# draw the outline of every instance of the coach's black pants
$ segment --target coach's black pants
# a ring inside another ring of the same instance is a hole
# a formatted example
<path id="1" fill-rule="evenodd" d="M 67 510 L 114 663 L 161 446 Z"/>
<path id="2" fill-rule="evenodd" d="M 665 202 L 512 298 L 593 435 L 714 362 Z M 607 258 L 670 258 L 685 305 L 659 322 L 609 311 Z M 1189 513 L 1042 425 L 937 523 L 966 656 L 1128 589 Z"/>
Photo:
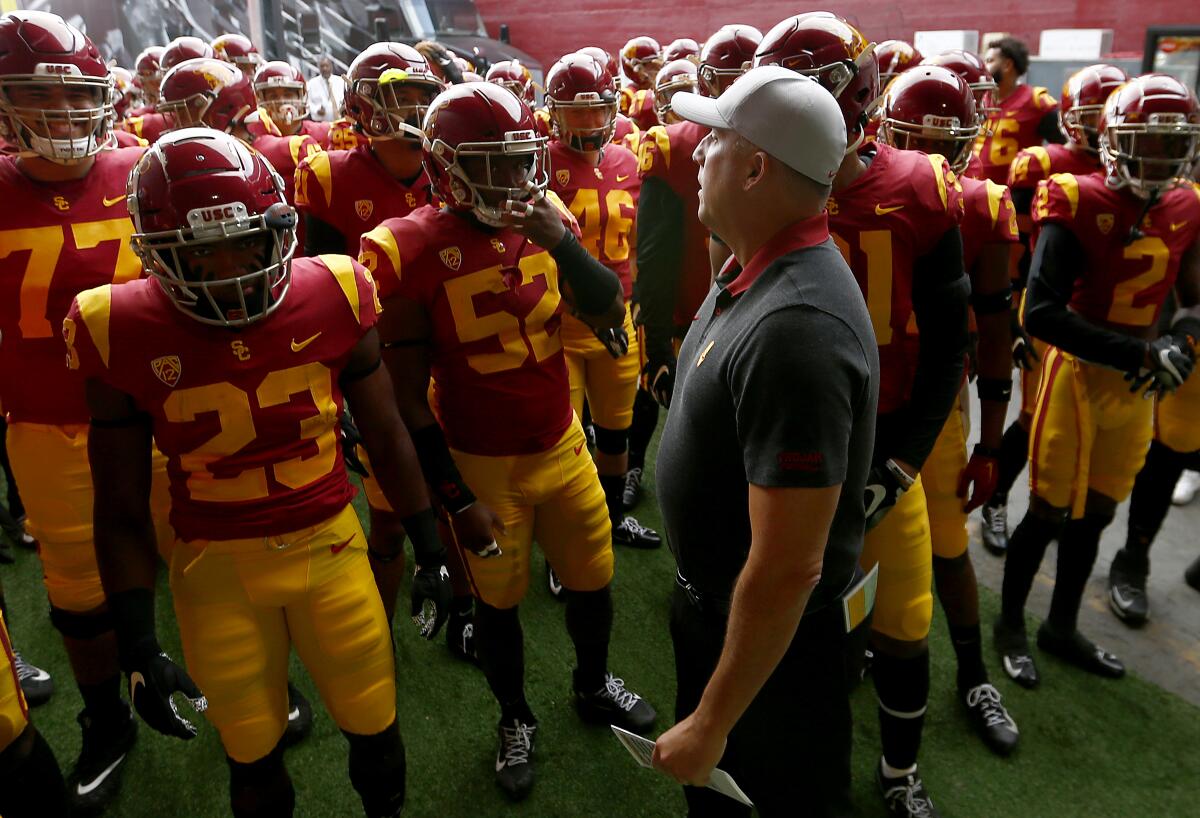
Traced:
<path id="1" fill-rule="evenodd" d="M 844 657 L 846 640 L 840 606 L 835 605 L 803 618 L 791 647 L 728 737 L 727 749 L 718 766 L 729 773 L 750 798 L 763 818 L 782 816 L 810 818 L 840 818 L 854 814 L 850 798 L 851 715 Z M 720 657 L 727 617 L 718 606 L 699 607 L 680 586 L 676 586 L 672 602 L 671 631 L 675 653 L 677 682 L 676 721 L 693 713 Z M 704 788 L 684 787 L 690 818 L 749 816 L 751 811 L 732 799 Z"/>

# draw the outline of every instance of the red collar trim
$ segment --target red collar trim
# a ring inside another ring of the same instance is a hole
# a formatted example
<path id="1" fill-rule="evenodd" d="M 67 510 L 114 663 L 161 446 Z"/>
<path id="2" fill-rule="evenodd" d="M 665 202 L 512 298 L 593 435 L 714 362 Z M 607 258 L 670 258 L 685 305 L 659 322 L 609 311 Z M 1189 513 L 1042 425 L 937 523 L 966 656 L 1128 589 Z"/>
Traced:
<path id="1" fill-rule="evenodd" d="M 766 268 L 777 259 L 792 252 L 821 244 L 829 237 L 828 220 L 826 211 L 818 215 L 790 224 L 778 232 L 759 249 L 725 289 L 730 296 L 737 296 L 746 291 Z M 722 271 L 722 275 L 733 272 L 737 266 L 737 260 L 731 257 L 726 263 Z"/>

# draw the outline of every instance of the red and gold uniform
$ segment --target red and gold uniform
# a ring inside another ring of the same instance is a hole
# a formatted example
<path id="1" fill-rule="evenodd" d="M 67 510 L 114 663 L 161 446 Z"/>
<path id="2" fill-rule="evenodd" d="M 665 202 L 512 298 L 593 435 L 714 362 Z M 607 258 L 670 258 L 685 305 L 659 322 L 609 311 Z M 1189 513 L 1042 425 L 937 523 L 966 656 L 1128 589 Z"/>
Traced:
<path id="1" fill-rule="evenodd" d="M 141 116 L 132 116 L 126 119 L 122 126 L 125 130 L 144 140 L 148 143 L 152 144 L 165 132 L 170 128 L 165 116 L 154 111 Z"/>
<path id="2" fill-rule="evenodd" d="M 253 138 L 252 147 L 264 156 L 283 179 L 285 188 L 285 197 L 289 203 L 295 205 L 295 181 L 297 167 L 304 159 L 322 151 L 320 144 L 312 137 L 306 134 L 287 136 L 264 134 Z M 297 241 L 302 249 L 304 245 L 304 225 L 302 219 L 297 228 Z"/>
<path id="3" fill-rule="evenodd" d="M 908 342 L 917 259 L 931 251 L 946 232 L 959 225 L 964 207 L 961 187 L 942 156 L 899 150 L 875 141 L 859 150 L 869 165 L 859 178 L 828 201 L 831 232 L 865 295 L 879 347 L 881 381 L 879 401 L 879 414 L 894 412 L 908 403 L 917 363 L 915 352 Z M 922 480 L 918 480 L 865 539 L 861 563 L 867 569 L 878 563 L 879 575 L 873 630 L 900 641 L 919 641 L 927 636 L 932 615 L 932 577 L 930 521 Z"/>
<path id="4" fill-rule="evenodd" d="M 567 588 L 596 591 L 608 584 L 612 576 L 611 528 L 603 494 L 580 422 L 572 410 L 561 328 L 563 308 L 557 267 L 550 254 L 509 229 L 487 230 L 449 211 L 425 207 L 402 219 L 390 219 L 362 239 L 362 263 L 375 270 L 383 300 L 396 296 L 422 305 L 431 321 L 430 362 L 439 421 L 465 484 L 505 522 L 507 532 L 496 536 L 503 555 L 485 560 L 466 552 L 466 563 L 475 595 L 491 606 L 507 609 L 519 603 L 528 587 L 530 548 L 535 538 Z M 553 193 L 549 193 L 575 231 L 574 219 Z"/>
<path id="5" fill-rule="evenodd" d="M 287 654 L 294 643 L 340 729 L 369 736 L 386 728 L 395 717 L 393 660 L 387 623 L 367 560 L 365 536 L 349 503 L 353 495 L 338 445 L 338 426 L 344 400 L 337 381 L 354 347 L 376 321 L 379 308 L 371 276 L 348 257 L 326 256 L 294 260 L 287 297 L 270 316 L 234 331 L 206 327 L 177 309 L 156 278 L 97 288 L 79 295 L 64 325 L 73 367 L 123 392 L 152 417 L 155 441 L 168 460 L 172 520 L 179 538 L 172 552 L 169 576 L 188 670 L 209 699 L 208 715 L 232 759 L 249 763 L 271 752 L 287 724 Z"/>
<path id="6" fill-rule="evenodd" d="M 149 143 L 145 140 L 132 133 L 115 127 L 111 132 L 116 147 L 124 148 L 129 147 L 148 147 Z"/>
<path id="7" fill-rule="evenodd" d="M 301 127 L 299 133 L 290 136 L 306 136 L 311 138 L 323 149 L 329 149 L 329 136 L 333 123 L 305 119 L 300 122 Z M 284 136 L 277 128 L 268 126 L 263 118 L 264 112 L 260 109 L 247 117 L 243 124 L 247 131 L 255 138 L 266 135 Z"/>
<path id="8" fill-rule="evenodd" d="M 331 123 L 323 144 L 324 150 L 333 151 L 352 150 L 361 145 L 369 144 L 369 139 L 355 128 L 355 122 L 345 117 L 341 117 Z"/>
<path id="9" fill-rule="evenodd" d="M 549 148 L 552 168 L 550 186 L 575 216 L 582 234 L 582 244 L 596 258 L 616 273 L 621 281 L 627 306 L 624 328 L 630 340 L 628 353 L 614 360 L 588 325 L 568 314 L 562 318 L 562 338 L 570 378 L 571 404 L 576 414 L 582 416 L 585 395 L 595 424 L 605 429 L 622 430 L 630 427 L 640 371 L 639 354 L 628 303 L 632 296 L 632 267 L 634 259 L 636 213 L 640 183 L 635 155 L 615 144 L 603 150 L 599 166 L 594 166 L 582 155 L 557 141 L 552 141 Z"/>
<path id="10" fill-rule="evenodd" d="M 1174 286 L 1183 254 L 1200 238 L 1200 189 L 1191 184 L 1167 192 L 1137 225 L 1145 203 L 1127 192 L 1108 189 L 1103 174 L 1055 174 L 1038 186 L 1033 212 L 1035 228 L 1051 222 L 1065 227 L 1077 238 L 1085 256 L 1068 307 L 1092 323 L 1144 336 L 1156 325 L 1165 299 Z M 1044 359 L 1030 443 L 1032 492 L 1054 507 L 1071 509 L 1074 517 L 1082 516 L 1088 489 L 1121 503 L 1128 496 L 1151 441 L 1153 404 L 1130 390 L 1121 372 L 1090 364 L 1051 346 Z M 1126 238 L 1136 225 L 1141 236 L 1127 245 Z"/>
<path id="11" fill-rule="evenodd" d="M 29 723 L 29 710 L 18 678 L 14 653 L 2 613 L 0 613 L 0 754 L 9 747 L 24 731 Z"/>
<path id="12" fill-rule="evenodd" d="M 653 89 L 633 89 L 628 87 L 622 89 L 621 98 L 622 102 L 620 113 L 626 115 L 642 132 L 661 125 L 655 106 L 655 94 Z"/>
<path id="13" fill-rule="evenodd" d="M 983 106 L 995 106 L 987 115 L 987 119 L 973 147 L 973 152 L 981 160 L 983 177 L 1003 185 L 1007 181 L 1010 166 L 1022 149 L 1041 144 L 1043 140 L 1038 130 L 1044 116 L 1058 108 L 1058 102 L 1046 89 L 1021 84 L 1003 102 L 992 99 L 992 91 L 985 95 Z"/>
<path id="14" fill-rule="evenodd" d="M 53 184 L 35 183 L 20 171 L 16 157 L 0 157 L 0 187 L 8 204 L 0 232 L 0 398 L 9 423 L 7 449 L 27 510 L 30 533 L 40 541 L 45 581 L 52 606 L 68 611 L 88 612 L 104 603 L 92 540 L 92 484 L 87 452 L 88 412 L 82 379 L 65 368 L 66 348 L 61 335 L 62 322 L 76 294 L 93 286 L 139 278 L 143 267 L 128 243 L 134 229 L 126 208 L 126 182 L 130 170 L 144 152 L 140 149 L 101 150 L 88 174 L 80 180 Z M 158 480 L 155 505 L 165 511 L 165 481 Z M 159 530 L 160 540 L 169 541 L 170 533 L 164 523 Z"/>
<path id="15" fill-rule="evenodd" d="M 616 116 L 613 136 L 610 142 L 625 148 L 637 156 L 640 143 L 641 131 L 636 123 L 626 115 L 619 112 Z M 550 116 L 547 108 L 538 108 L 534 113 L 534 120 L 538 134 L 548 138 L 552 137 Z"/>

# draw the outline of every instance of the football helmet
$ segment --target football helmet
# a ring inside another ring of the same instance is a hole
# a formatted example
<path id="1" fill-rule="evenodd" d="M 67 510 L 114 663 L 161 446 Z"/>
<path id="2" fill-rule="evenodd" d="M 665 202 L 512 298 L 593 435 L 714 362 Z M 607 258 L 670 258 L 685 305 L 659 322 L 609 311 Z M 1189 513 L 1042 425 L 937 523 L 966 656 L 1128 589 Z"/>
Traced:
<path id="1" fill-rule="evenodd" d="M 257 49 L 249 38 L 241 34 L 230 34 L 219 35 L 211 42 L 211 46 L 217 58 L 235 65 L 240 68 L 243 72 L 253 76 L 255 69 L 261 62 Z"/>
<path id="2" fill-rule="evenodd" d="M 260 154 L 235 137 L 207 128 L 188 128 L 164 134 L 133 167 L 128 183 L 128 208 L 134 227 L 132 246 L 149 274 L 157 278 L 178 310 L 205 324 L 229 327 L 243 326 L 266 317 L 282 303 L 290 284 L 291 261 L 296 250 L 297 212 L 286 202 L 283 180 Z M 262 242 L 256 269 L 232 278 L 218 279 L 193 272 L 190 262 L 208 246 L 231 239 Z"/>
<path id="3" fill-rule="evenodd" d="M 135 72 L 141 83 L 143 97 L 147 105 L 156 105 L 159 97 L 159 88 L 164 72 L 160 60 L 165 48 L 161 46 L 149 46 L 139 53 L 135 63 Z"/>
<path id="4" fill-rule="evenodd" d="M 259 66 L 253 77 L 252 87 L 258 107 L 274 122 L 290 125 L 308 116 L 307 85 L 303 76 L 298 69 L 283 61 L 270 61 Z"/>
<path id="5" fill-rule="evenodd" d="M 879 69 L 879 84 L 881 89 L 886 90 L 887 86 L 893 78 L 919 63 L 923 59 L 921 54 L 913 45 L 901 40 L 886 40 L 877 44 L 875 51 L 875 56 Z"/>
<path id="6" fill-rule="evenodd" d="M 618 105 L 614 79 L 596 58 L 581 51 L 561 58 L 547 73 L 545 83 L 545 100 L 553 135 L 576 151 L 596 151 L 602 149 L 612 138 L 615 130 Z"/>
<path id="7" fill-rule="evenodd" d="M 1100 114 L 1110 93 L 1129 79 L 1125 71 L 1115 66 L 1104 64 L 1096 64 L 1081 69 L 1070 76 L 1064 84 L 1059 105 L 1059 128 L 1070 143 L 1093 153 L 1097 153 L 1099 136 L 1098 123 Z"/>
<path id="8" fill-rule="evenodd" d="M 173 67 L 189 59 L 206 58 L 214 58 L 216 54 L 212 47 L 200 38 L 192 36 L 182 36 L 174 39 L 166 46 L 159 60 L 162 71 L 167 72 Z"/>
<path id="9" fill-rule="evenodd" d="M 528 69 L 517 60 L 505 60 L 493 64 L 488 70 L 485 77 L 486 81 L 495 83 L 507 88 L 532 107 L 535 103 L 535 89 L 532 75 Z"/>
<path id="10" fill-rule="evenodd" d="M 698 82 L 701 92 L 716 99 L 735 80 L 750 68 L 762 39 L 762 33 L 752 26 L 741 24 L 730 24 L 722 27 L 706 41 L 700 55 Z"/>
<path id="11" fill-rule="evenodd" d="M 203 125 L 220 131 L 229 132 L 256 106 L 251 82 L 243 73 L 231 64 L 215 58 L 200 58 L 186 61 L 168 70 L 161 83 L 161 98 L 156 110 L 164 116 L 169 130 Z"/>
<path id="12" fill-rule="evenodd" d="M 842 111 L 848 134 L 847 153 L 854 151 L 865 137 L 865 128 L 879 96 L 878 67 L 873 55 L 874 48 L 858 30 L 840 17 L 828 12 L 809 12 L 787 18 L 776 25 L 764 37 L 756 54 L 754 65 L 779 65 L 817 79 L 836 99 Z"/>
<path id="13" fill-rule="evenodd" d="M 920 64 L 942 66 L 958 74 L 967 82 L 975 98 L 977 114 L 982 121 L 992 114 L 998 113 L 999 109 L 992 104 L 991 93 L 997 87 L 994 79 L 981 58 L 975 53 L 959 49 L 952 49 L 930 57 L 923 58 Z"/>
<path id="14" fill-rule="evenodd" d="M 117 121 L 123 121 L 133 104 L 134 98 L 138 90 L 134 83 L 135 75 L 127 69 L 119 66 L 111 66 L 109 70 L 113 78 L 114 90 L 114 110 Z"/>
<path id="15" fill-rule="evenodd" d="M 664 64 L 681 59 L 688 59 L 698 65 L 701 47 L 697 41 L 690 38 L 678 38 L 667 45 L 662 52 L 662 57 Z"/>
<path id="16" fill-rule="evenodd" d="M 395 138 L 420 141 L 422 137 L 421 126 L 432 100 L 446 86 L 431 69 L 425 57 L 413 47 L 402 43 L 384 42 L 370 45 L 349 66 L 344 104 L 345 112 L 367 136 L 375 138 Z"/>
<path id="17" fill-rule="evenodd" d="M 946 158 L 952 170 L 958 174 L 965 168 L 971 156 L 971 146 L 980 131 L 972 92 L 965 80 L 949 69 L 939 66 L 920 66 L 895 77 L 883 97 L 878 140 L 902 150 L 918 150 L 928 154 L 941 154 Z"/>
<path id="18" fill-rule="evenodd" d="M 107 66 L 94 44 L 81 32 L 68 24 L 59 15 L 38 11 L 16 11 L 0 17 L 0 137 L 24 151 L 61 164 L 70 164 L 94 155 L 107 143 L 114 115 L 115 87 Z"/>
<path id="19" fill-rule="evenodd" d="M 1200 106 L 1194 93 L 1176 78 L 1165 74 L 1147 74 L 1129 81 L 1112 92 L 1105 102 L 1099 121 L 1099 153 L 1107 174 L 1107 183 L 1112 189 L 1127 188 L 1142 198 L 1161 193 L 1185 182 L 1184 178 L 1197 160 L 1200 141 Z"/>
<path id="20" fill-rule="evenodd" d="M 595 46 L 586 46 L 579 49 L 577 53 L 587 54 L 596 58 L 605 68 L 614 81 L 619 78 L 620 68 L 615 57 L 605 49 Z"/>
<path id="21" fill-rule="evenodd" d="M 663 65 L 662 49 L 657 41 L 648 36 L 639 36 L 631 39 L 621 49 L 621 67 L 625 75 L 640 89 L 652 88 L 654 78 Z"/>
<path id="22" fill-rule="evenodd" d="M 674 94 L 680 91 L 696 92 L 698 83 L 698 70 L 696 64 L 688 59 L 678 59 L 666 64 L 659 72 L 655 81 L 655 90 L 654 107 L 659 120 L 662 124 L 670 124 L 680 120 L 672 114 L 670 101 Z"/>
<path id="23" fill-rule="evenodd" d="M 440 94 L 430 105 L 424 124 L 424 163 L 435 190 L 448 207 L 461 212 L 472 212 L 479 221 L 490 226 L 501 226 L 507 207 L 513 202 L 533 202 L 543 197 L 548 183 L 548 162 L 547 139 L 538 135 L 532 112 L 527 105 L 509 90 L 493 83 L 457 84 Z"/>

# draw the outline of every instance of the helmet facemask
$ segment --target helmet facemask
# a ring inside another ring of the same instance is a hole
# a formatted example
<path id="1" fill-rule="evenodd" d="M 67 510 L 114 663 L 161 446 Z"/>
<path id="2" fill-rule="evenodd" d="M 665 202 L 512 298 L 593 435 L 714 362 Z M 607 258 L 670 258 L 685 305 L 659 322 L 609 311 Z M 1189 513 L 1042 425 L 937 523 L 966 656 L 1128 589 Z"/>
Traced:
<path id="1" fill-rule="evenodd" d="M 972 155 L 971 148 L 979 133 L 979 126 L 977 122 L 964 125 L 955 117 L 944 117 L 926 114 L 921 125 L 893 119 L 884 119 L 880 124 L 878 137 L 882 142 L 902 150 L 915 150 L 930 154 L 940 154 L 945 158 L 954 173 L 961 174 L 967 166 Z"/>
<path id="2" fill-rule="evenodd" d="M 71 165 L 95 155 L 107 144 L 115 114 L 115 87 L 111 75 L 103 77 L 83 76 L 74 65 L 53 65 L 67 73 L 20 75 L 11 75 L 0 78 L 0 128 L 21 151 L 60 164 Z M 46 107 L 52 103 L 62 107 Z M 62 99 L 55 99 L 57 90 Z"/>
<path id="3" fill-rule="evenodd" d="M 853 61 L 846 59 L 813 68 L 799 68 L 796 63 L 805 58 L 789 57 L 784 59 L 779 63 L 784 67 L 817 80 L 836 100 L 840 100 L 841 96 L 864 71 L 879 71 L 874 55 L 875 45 L 872 43 L 863 48 L 861 52 Z M 866 133 L 865 126 L 877 108 L 881 98 L 874 100 L 862 100 L 864 107 L 860 120 L 855 127 L 857 134 L 847 142 L 846 155 L 856 151 L 865 139 Z M 859 93 L 865 94 L 870 92 L 865 86 Z"/>
<path id="4" fill-rule="evenodd" d="M 706 63 L 700 65 L 698 71 L 698 84 L 701 91 L 706 95 L 713 98 L 717 98 L 735 81 L 751 67 L 751 61 L 746 61 L 741 68 L 730 69 L 726 68 L 718 68 Z"/>
<path id="5" fill-rule="evenodd" d="M 1060 110 L 1060 129 L 1069 142 L 1078 147 L 1094 154 L 1098 153 L 1099 147 L 1099 119 L 1104 106 L 1100 104 L 1094 105 L 1078 105 L 1069 110 L 1064 112 Z"/>
<path id="6" fill-rule="evenodd" d="M 503 141 L 465 142 L 453 147 L 439 139 L 424 145 L 428 155 L 449 177 L 449 192 L 459 206 L 469 207 L 477 219 L 486 225 L 497 227 L 505 225 L 504 217 L 514 203 L 530 205 L 543 198 L 548 184 L 548 163 L 547 140 L 531 130 L 506 132 Z"/>
<path id="7" fill-rule="evenodd" d="M 1187 115 L 1180 113 L 1151 113 L 1145 123 L 1109 123 L 1099 137 L 1099 152 L 1107 173 L 1106 183 L 1113 189 L 1127 188 L 1142 198 L 1169 190 L 1185 183 L 1187 175 L 1196 161 L 1200 139 L 1200 124 L 1188 122 Z"/>
<path id="8" fill-rule="evenodd" d="M 691 75 L 681 75 L 655 88 L 655 110 L 660 122 L 667 124 L 678 122 L 680 118 L 672 116 L 671 99 L 678 91 L 696 92 L 697 88 L 697 82 Z"/>
<path id="9" fill-rule="evenodd" d="M 392 138 L 412 141 L 420 143 L 423 138 L 422 124 L 431 102 L 443 88 L 438 83 L 429 79 L 414 77 L 403 69 L 391 68 L 383 72 L 378 79 L 361 79 L 354 82 L 352 89 L 369 113 L 363 128 L 371 138 Z"/>
<path id="10" fill-rule="evenodd" d="M 293 83 L 272 81 L 264 83 L 256 83 L 253 87 L 259 107 L 273 123 L 289 126 L 308 117 L 308 103 L 306 86 L 302 83 Z"/>
<path id="11" fill-rule="evenodd" d="M 550 97 L 546 101 L 554 135 L 558 139 L 565 142 L 571 149 L 581 152 L 591 152 L 600 150 L 612 140 L 616 128 L 617 101 L 609 94 L 601 95 L 594 92 L 579 93 L 572 102 L 561 102 Z M 598 119 L 595 112 L 603 112 L 603 122 L 597 125 L 586 122 L 589 113 Z M 579 120 L 586 120 L 581 128 Z"/>

